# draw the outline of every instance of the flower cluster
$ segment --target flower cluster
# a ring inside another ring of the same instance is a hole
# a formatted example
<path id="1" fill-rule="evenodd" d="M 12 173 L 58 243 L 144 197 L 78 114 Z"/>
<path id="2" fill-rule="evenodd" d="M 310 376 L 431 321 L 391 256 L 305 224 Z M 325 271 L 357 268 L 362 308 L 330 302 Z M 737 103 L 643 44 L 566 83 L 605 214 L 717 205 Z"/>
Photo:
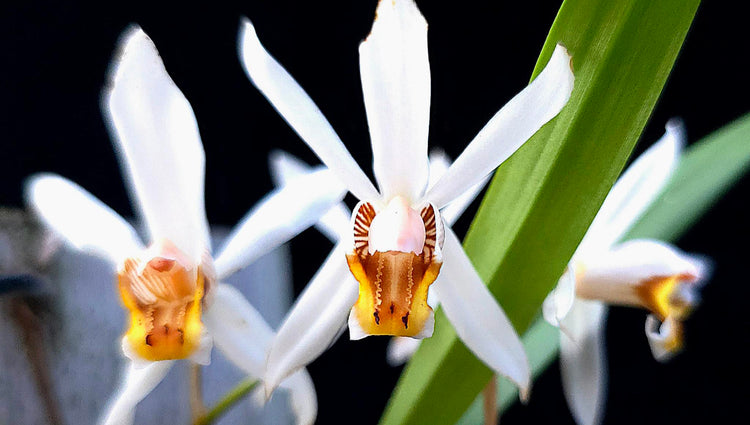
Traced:
<path id="1" fill-rule="evenodd" d="M 272 154 L 271 169 L 277 188 L 250 210 L 218 250 L 213 250 L 204 203 L 205 156 L 193 109 L 167 73 L 153 43 L 138 26 L 125 31 L 105 89 L 103 108 L 133 203 L 148 235 L 142 239 L 128 221 L 76 184 L 58 175 L 42 174 L 30 177 L 26 189 L 28 204 L 48 227 L 75 248 L 107 258 L 129 321 L 121 342 L 126 361 L 122 384 L 102 416 L 102 424 L 132 424 L 135 407 L 162 380 L 175 361 L 185 360 L 202 365 L 209 364 L 213 344 L 242 371 L 261 381 L 267 399 L 278 386 L 288 391 L 297 423 L 313 424 L 318 409 L 314 387 L 305 367 L 324 352 L 346 327 L 353 341 L 372 335 L 392 335 L 387 357 L 392 364 L 402 364 L 433 331 L 438 303 L 463 343 L 493 371 L 513 381 L 524 400 L 530 395 L 531 371 L 522 343 L 500 304 L 482 281 L 451 227 L 485 185 L 492 172 L 565 107 L 575 86 L 572 59 L 565 47 L 558 44 L 543 70 L 531 83 L 500 109 L 452 163 L 440 150 L 428 154 L 431 85 L 426 22 L 413 0 L 380 1 L 371 32 L 359 47 L 361 81 L 373 155 L 374 186 L 313 101 L 262 45 L 250 20 L 241 22 L 240 57 L 248 78 L 325 165 L 312 167 L 281 151 Z M 663 361 L 682 347 L 682 322 L 697 302 L 697 288 L 708 276 L 706 262 L 657 240 L 620 241 L 661 191 L 678 162 L 683 139 L 680 124 L 670 123 L 665 136 L 632 164 L 615 185 L 542 310 L 547 321 L 560 328 L 564 391 L 578 423 L 596 424 L 601 418 L 605 375 L 602 326 L 608 304 L 636 306 L 650 310 L 645 331 L 655 357 Z M 315 224 L 336 245 L 275 333 L 238 290 L 225 282 L 227 277 Z M 360 200 L 351 211 L 341 200 L 348 191 Z"/>

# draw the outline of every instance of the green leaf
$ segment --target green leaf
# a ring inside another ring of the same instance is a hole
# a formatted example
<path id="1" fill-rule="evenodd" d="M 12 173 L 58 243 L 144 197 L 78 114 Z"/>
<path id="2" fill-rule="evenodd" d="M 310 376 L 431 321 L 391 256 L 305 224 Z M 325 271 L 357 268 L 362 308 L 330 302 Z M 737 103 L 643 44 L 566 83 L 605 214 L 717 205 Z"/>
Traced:
<path id="1" fill-rule="evenodd" d="M 675 240 L 697 221 L 748 169 L 750 165 L 750 114 L 747 114 L 708 136 L 688 149 L 673 177 L 658 200 L 654 202 L 632 229 L 628 233 L 626 239 L 642 238 L 646 237 L 670 241 Z"/>
<path id="2" fill-rule="evenodd" d="M 559 116 L 543 128 L 498 170 L 467 236 L 464 245 L 479 273 L 503 307 L 518 331 L 527 330 L 546 294 L 552 289 L 611 186 L 624 165 L 652 110 L 673 65 L 698 6 L 699 0 L 565 0 L 552 27 L 534 72 L 539 73 L 551 55 L 556 43 L 562 42 L 572 54 L 577 85 L 569 102 Z M 455 422 L 493 375 L 460 341 L 442 311 L 437 311 L 435 334 L 423 343 L 403 373 L 381 420 L 383 425 L 396 425 Z"/>
<path id="3" fill-rule="evenodd" d="M 623 239 L 650 238 L 673 242 L 685 233 L 750 167 L 750 114 L 747 114 L 689 147 L 683 155 L 672 179 L 663 192 Z M 542 373 L 555 358 L 559 350 L 559 337 L 557 329 L 539 319 L 522 337 L 529 359 L 534 377 Z M 514 386 L 505 379 L 499 377 L 498 406 L 501 412 L 514 403 L 517 392 Z M 458 425 L 476 425 L 484 422 L 481 395 L 473 403 L 459 421 Z"/>

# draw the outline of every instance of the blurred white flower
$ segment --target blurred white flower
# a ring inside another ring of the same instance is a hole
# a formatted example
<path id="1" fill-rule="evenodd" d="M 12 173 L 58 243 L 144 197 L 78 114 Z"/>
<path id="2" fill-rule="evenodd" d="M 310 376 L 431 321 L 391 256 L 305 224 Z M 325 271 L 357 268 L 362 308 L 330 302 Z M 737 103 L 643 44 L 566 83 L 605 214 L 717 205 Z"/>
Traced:
<path id="1" fill-rule="evenodd" d="M 361 202 L 356 206 L 346 238 L 342 239 L 303 293 L 280 328 L 269 354 L 264 384 L 268 393 L 284 378 L 319 356 L 339 334 L 347 319 L 352 340 L 371 335 L 397 335 L 418 338 L 430 337 L 433 329 L 433 312 L 427 302 L 428 290 L 439 274 L 443 277 L 433 287 L 457 333 L 474 353 L 495 371 L 511 378 L 526 393 L 529 383 L 529 367 L 523 348 L 507 317 L 479 277 L 455 234 L 443 224 L 439 210 L 481 181 L 563 108 L 570 95 L 574 80 L 567 51 L 559 45 L 541 74 L 497 113 L 436 184 L 426 190 L 429 172 L 427 149 L 431 85 L 427 45 L 427 24 L 412 0 L 380 1 L 371 33 L 360 46 L 360 70 L 374 159 L 374 173 L 381 190 L 376 190 L 310 97 L 262 46 L 250 21 L 243 22 L 241 54 L 247 75 L 298 134 Z"/>
<path id="2" fill-rule="evenodd" d="M 642 307 L 650 311 L 646 324 L 646 332 L 654 357 L 661 361 L 668 359 L 682 347 L 682 322 L 697 303 L 697 288 L 709 276 L 705 260 L 682 253 L 671 245 L 655 240 L 632 240 L 617 244 L 661 192 L 671 176 L 679 160 L 684 142 L 684 129 L 678 121 L 670 121 L 662 138 L 639 157 L 623 174 L 610 191 L 555 289 L 544 302 L 543 311 L 546 320 L 561 329 L 561 363 L 564 392 L 577 424 L 592 425 L 601 423 L 606 389 L 606 363 L 603 339 L 607 304 Z"/>
<path id="3" fill-rule="evenodd" d="M 220 282 L 228 276 L 281 244 L 312 224 L 328 209 L 343 197 L 345 190 L 329 172 L 324 170 L 269 194 L 236 227 L 213 262 L 204 205 L 204 154 L 195 118 L 188 102 L 168 75 L 152 42 L 140 28 L 134 26 L 122 36 L 120 53 L 113 66 L 105 96 L 104 105 L 133 202 L 146 225 L 149 235 L 147 244 L 142 243 L 135 231 L 123 218 L 79 186 L 59 176 L 44 174 L 32 177 L 27 184 L 27 201 L 46 224 L 76 248 L 105 256 L 117 269 L 118 285 L 122 300 L 130 315 L 130 325 L 122 341 L 123 352 L 130 359 L 119 391 L 113 399 L 103 419 L 104 424 L 132 424 L 135 406 L 162 380 L 175 360 L 188 358 L 201 365 L 210 362 L 211 339 L 233 363 L 251 376 L 261 378 L 266 355 L 274 334 L 261 316 L 235 288 Z M 290 391 L 292 407 L 299 424 L 313 424 L 317 410 L 315 391 L 308 373 L 302 370 L 281 384 Z"/>

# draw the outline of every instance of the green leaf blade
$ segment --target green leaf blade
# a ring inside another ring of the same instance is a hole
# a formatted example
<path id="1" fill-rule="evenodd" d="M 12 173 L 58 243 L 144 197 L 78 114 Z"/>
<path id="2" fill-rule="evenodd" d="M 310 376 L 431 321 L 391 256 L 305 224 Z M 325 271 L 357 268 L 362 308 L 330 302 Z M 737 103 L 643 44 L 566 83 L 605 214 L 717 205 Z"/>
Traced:
<path id="1" fill-rule="evenodd" d="M 623 239 L 651 238 L 670 242 L 674 242 L 708 211 L 720 196 L 724 193 L 750 169 L 750 113 L 740 118 L 686 149 L 672 179 L 663 192 Z M 559 331 L 539 318 L 522 338 L 529 357 L 533 377 L 541 374 L 557 356 L 559 349 Z M 457 425 L 477 425 L 483 423 L 482 399 L 478 396 L 459 421 Z M 514 403 L 517 392 L 510 382 L 501 378 L 497 402 L 501 412 Z"/>
<path id="2" fill-rule="evenodd" d="M 750 167 L 750 114 L 747 114 L 693 145 L 686 152 L 678 168 L 662 194 L 649 208 L 629 232 L 626 239 L 647 238 L 674 241 L 698 220 Z"/>
<path id="3" fill-rule="evenodd" d="M 474 265 L 519 331 L 527 329 L 547 293 L 552 289 L 612 184 L 623 167 L 655 104 L 679 51 L 698 5 L 698 1 L 624 1 L 568 0 L 562 5 L 533 74 L 538 74 L 549 59 L 556 43 L 561 41 L 572 53 L 576 79 L 576 87 L 567 106 L 559 116 L 543 128 L 499 169 L 482 203 L 464 244 Z M 493 374 L 461 343 L 442 312 L 437 311 L 435 335 L 424 342 L 405 370 L 380 423 L 394 425 L 456 422 Z"/>

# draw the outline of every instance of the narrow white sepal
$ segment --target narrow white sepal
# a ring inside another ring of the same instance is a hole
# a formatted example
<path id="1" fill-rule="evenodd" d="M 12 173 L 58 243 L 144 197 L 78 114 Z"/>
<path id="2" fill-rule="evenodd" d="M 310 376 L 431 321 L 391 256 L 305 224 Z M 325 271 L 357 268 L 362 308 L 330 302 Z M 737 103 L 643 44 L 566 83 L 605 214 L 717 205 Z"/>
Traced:
<path id="1" fill-rule="evenodd" d="M 566 268 L 557 285 L 544 300 L 542 307 L 543 316 L 546 321 L 552 325 L 559 328 L 563 319 L 569 313 L 575 299 L 575 266 L 571 263 Z"/>
<path id="2" fill-rule="evenodd" d="M 124 172 L 128 179 L 132 197 L 147 225 L 152 241 L 163 238 L 171 241 L 191 258 L 198 261 L 205 250 L 210 250 L 210 236 L 204 208 L 204 180 L 205 158 L 196 120 L 189 103 L 167 73 L 156 49 L 149 37 L 135 25 L 124 33 L 120 42 L 120 51 L 112 65 L 103 106 Z"/>
<path id="3" fill-rule="evenodd" d="M 301 138 L 319 157 L 326 166 L 331 169 L 358 199 L 379 199 L 378 192 L 353 158 L 321 112 L 312 100 L 292 77 L 265 49 L 260 42 L 253 26 L 249 20 L 243 19 L 240 32 L 240 54 L 245 71 L 253 83 Z"/>
<path id="4" fill-rule="evenodd" d="M 445 232 L 444 260 L 439 277 L 430 289 L 436 291 L 446 315 L 464 344 L 481 360 L 497 373 L 506 377 L 518 386 L 522 399 L 527 399 L 530 387 L 530 367 L 522 344 L 516 332 L 502 309 L 478 275 L 453 231 L 446 227 Z"/>
<path id="5" fill-rule="evenodd" d="M 267 353 L 274 336 L 273 331 L 262 316 L 245 298 L 241 292 L 231 285 L 220 283 L 216 289 L 214 301 L 204 313 L 203 321 L 221 352 L 236 366 L 251 377 L 260 379 L 264 370 Z M 281 386 L 289 391 L 291 408 L 295 415 L 297 425 L 313 424 L 317 413 L 317 398 L 311 379 L 305 370 L 301 370 L 282 382 Z M 257 401 L 261 406 L 265 401 L 262 391 L 258 391 Z"/>
<path id="6" fill-rule="evenodd" d="M 206 328 L 211 334 L 217 347 L 233 364 L 252 377 L 260 378 L 264 370 L 267 352 L 274 335 L 273 331 L 261 315 L 245 298 L 240 291 L 230 285 L 219 283 L 216 288 L 213 302 L 204 312 L 202 319 Z"/>
<path id="7" fill-rule="evenodd" d="M 268 356 L 264 378 L 265 391 L 267 398 L 283 379 L 311 362 L 330 346 L 347 320 L 347 316 L 358 297 L 358 285 L 349 272 L 343 248 L 340 243 L 333 250 L 322 266 L 292 307 L 273 342 Z"/>
<path id="8" fill-rule="evenodd" d="M 558 45 L 544 70 L 524 89 L 499 110 L 477 135 L 438 182 L 426 193 L 425 198 L 441 208 L 482 180 L 510 156 L 545 124 L 557 115 L 567 102 L 573 89 L 574 76 L 571 67 L 571 58 L 564 46 Z"/>
<path id="9" fill-rule="evenodd" d="M 429 172 L 428 189 L 430 189 L 442 176 L 447 171 L 451 164 L 451 159 L 442 149 L 434 148 L 429 151 L 428 160 L 429 158 Z"/>
<path id="10" fill-rule="evenodd" d="M 109 402 L 104 417 L 98 422 L 102 425 L 132 425 L 134 420 L 134 416 L 136 405 L 148 395 L 163 379 L 175 361 L 159 361 L 157 362 L 150 362 L 146 367 L 136 367 L 130 361 L 123 373 L 122 381 L 117 391 Z"/>
<path id="11" fill-rule="evenodd" d="M 290 405 L 295 417 L 295 423 L 298 425 L 313 425 L 317 415 L 317 397 L 312 379 L 305 368 L 296 372 L 283 381 L 280 386 L 288 391 Z"/>
<path id="12" fill-rule="evenodd" d="M 194 352 L 190 355 L 189 359 L 193 362 L 202 366 L 206 366 L 210 365 L 211 361 L 211 354 L 214 340 L 212 334 L 204 327 L 201 332 L 199 345 Z"/>
<path id="13" fill-rule="evenodd" d="M 303 179 L 298 179 L 283 187 L 276 189 L 259 202 L 242 220 L 228 237 L 224 246 L 216 257 L 215 266 L 218 278 L 222 279 L 253 262 L 259 257 L 282 244 L 319 220 L 322 215 L 343 198 L 346 189 L 329 170 L 320 170 L 310 174 Z"/>
<path id="14" fill-rule="evenodd" d="M 323 165 L 311 166 L 293 155 L 282 150 L 276 149 L 269 154 L 269 167 L 273 184 L 278 187 L 284 186 L 294 180 L 305 176 L 315 171 L 325 168 Z"/>
<path id="15" fill-rule="evenodd" d="M 311 167 L 292 155 L 282 151 L 276 150 L 271 153 L 269 157 L 269 164 L 274 185 L 278 187 L 284 186 L 299 178 L 303 178 L 311 173 L 324 168 L 323 166 Z M 335 244 L 342 236 L 346 231 L 351 232 L 350 224 L 351 212 L 347 207 L 345 203 L 341 202 L 335 205 L 322 216 L 314 226 Z"/>
<path id="16" fill-rule="evenodd" d="M 392 337 L 388 343 L 386 357 L 387 363 L 391 366 L 399 366 L 407 362 L 411 358 L 418 348 L 422 340 L 406 337 Z"/>
<path id="17" fill-rule="evenodd" d="M 76 248 L 105 257 L 115 265 L 125 258 L 135 255 L 144 248 L 135 230 L 123 218 L 95 197 L 76 184 L 60 176 L 45 173 L 32 176 L 26 181 L 25 188 L 26 203 L 54 233 L 58 234 Z"/>
<path id="18" fill-rule="evenodd" d="M 603 416 L 606 393 L 607 369 L 604 341 L 604 329 L 607 307 L 601 302 L 576 299 L 570 311 L 562 321 L 562 325 L 567 331 L 560 334 L 561 349 L 560 354 L 563 390 L 571 412 L 578 425 L 598 425 L 601 421 Z"/>
<path id="19" fill-rule="evenodd" d="M 580 245 L 577 252 L 582 255 L 604 251 L 620 240 L 656 199 L 669 181 L 678 163 L 685 141 L 685 130 L 681 121 L 674 119 L 667 122 L 665 134 L 633 162 L 617 181 L 609 192 Z"/>
<path id="20" fill-rule="evenodd" d="M 427 42 L 427 24 L 413 0 L 379 1 L 371 32 L 359 48 L 361 81 L 373 152 L 373 169 L 384 199 L 388 200 L 398 194 L 413 202 L 422 196 L 428 180 L 427 150 L 430 106 L 431 84 Z"/>
<path id="21" fill-rule="evenodd" d="M 686 276 L 688 280 L 698 280 L 700 276 L 700 264 L 693 263 L 693 258 L 683 253 L 675 247 L 662 241 L 646 239 L 639 239 L 625 242 L 615 246 L 609 251 L 587 257 L 585 265 L 585 271 L 582 275 L 580 285 L 586 287 L 606 288 L 611 294 L 620 293 L 627 294 L 629 288 L 654 278 L 674 276 Z"/>
<path id="22" fill-rule="evenodd" d="M 451 226 L 458 220 L 488 182 L 491 175 L 489 175 L 479 182 L 441 209 L 441 214 L 446 223 Z M 450 158 L 441 150 L 434 149 L 430 151 L 429 159 L 430 161 L 430 177 L 428 186 L 428 190 L 436 183 L 448 169 L 451 163 Z"/>

